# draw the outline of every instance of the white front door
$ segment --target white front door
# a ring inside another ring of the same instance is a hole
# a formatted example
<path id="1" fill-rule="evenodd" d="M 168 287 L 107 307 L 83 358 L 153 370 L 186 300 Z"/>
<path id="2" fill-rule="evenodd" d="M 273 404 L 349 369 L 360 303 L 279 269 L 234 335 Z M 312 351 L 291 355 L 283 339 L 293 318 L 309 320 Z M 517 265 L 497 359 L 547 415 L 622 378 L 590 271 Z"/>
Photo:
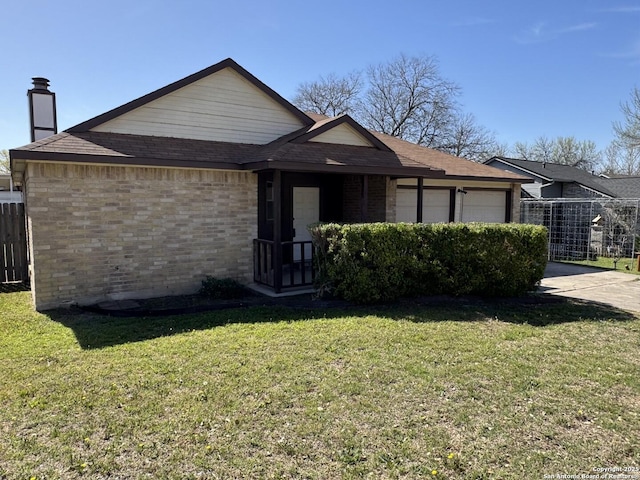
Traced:
<path id="1" fill-rule="evenodd" d="M 320 189 L 317 187 L 293 187 L 293 215 L 294 241 L 311 241 L 311 236 L 307 228 L 311 224 L 319 222 L 320 198 Z M 294 261 L 301 261 L 301 246 L 294 245 L 293 257 Z M 305 245 L 304 254 L 305 261 L 311 260 L 311 245 Z"/>

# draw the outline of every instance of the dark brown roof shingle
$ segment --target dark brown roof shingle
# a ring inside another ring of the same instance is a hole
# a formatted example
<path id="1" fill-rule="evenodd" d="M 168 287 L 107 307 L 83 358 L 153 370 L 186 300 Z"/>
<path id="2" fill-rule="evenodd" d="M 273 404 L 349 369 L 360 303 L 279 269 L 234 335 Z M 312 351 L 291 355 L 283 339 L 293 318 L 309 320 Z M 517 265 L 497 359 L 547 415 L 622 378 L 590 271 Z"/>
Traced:
<path id="1" fill-rule="evenodd" d="M 37 160 L 124 164 L 152 166 L 169 166 L 191 168 L 207 168 L 249 170 L 273 169 L 345 173 L 380 174 L 395 176 L 442 178 L 475 179 L 491 181 L 523 182 L 528 180 L 516 174 L 456 157 L 377 132 L 367 131 L 375 140 L 386 147 L 382 148 L 323 143 L 309 141 L 298 143 L 297 139 L 304 138 L 312 128 L 304 128 L 266 145 L 260 145 L 98 132 L 64 132 L 10 151 L 13 161 Z M 317 120 L 323 125 L 327 125 L 326 118 Z"/>

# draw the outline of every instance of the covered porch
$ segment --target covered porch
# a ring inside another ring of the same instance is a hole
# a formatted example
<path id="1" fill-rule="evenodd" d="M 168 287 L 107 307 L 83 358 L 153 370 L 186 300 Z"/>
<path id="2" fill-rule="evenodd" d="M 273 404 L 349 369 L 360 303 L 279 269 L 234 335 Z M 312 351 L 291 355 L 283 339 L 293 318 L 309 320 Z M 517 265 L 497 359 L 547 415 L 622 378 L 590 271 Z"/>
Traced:
<path id="1" fill-rule="evenodd" d="M 258 176 L 258 238 L 253 240 L 253 279 L 255 284 L 279 294 L 311 288 L 315 282 L 314 251 L 308 226 L 320 222 L 358 223 L 395 221 L 396 178 L 415 178 L 420 186 L 426 178 L 441 178 L 441 171 L 420 168 L 418 172 L 409 172 L 405 169 L 348 169 L 345 173 L 326 168 L 321 171 L 295 171 L 279 169 L 268 169 L 257 172 Z M 422 218 L 422 187 L 416 190 L 416 221 Z"/>

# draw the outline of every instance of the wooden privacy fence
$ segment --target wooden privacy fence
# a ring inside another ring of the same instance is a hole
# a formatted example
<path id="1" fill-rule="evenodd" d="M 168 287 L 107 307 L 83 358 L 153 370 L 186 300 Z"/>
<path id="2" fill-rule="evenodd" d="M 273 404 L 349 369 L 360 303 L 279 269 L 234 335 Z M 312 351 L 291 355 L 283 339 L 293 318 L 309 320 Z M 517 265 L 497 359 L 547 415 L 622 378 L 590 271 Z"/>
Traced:
<path id="1" fill-rule="evenodd" d="M 21 281 L 26 283 L 28 279 L 27 247 L 26 238 L 25 217 L 24 204 L 20 203 L 0 203 L 0 283 L 15 282 Z"/>

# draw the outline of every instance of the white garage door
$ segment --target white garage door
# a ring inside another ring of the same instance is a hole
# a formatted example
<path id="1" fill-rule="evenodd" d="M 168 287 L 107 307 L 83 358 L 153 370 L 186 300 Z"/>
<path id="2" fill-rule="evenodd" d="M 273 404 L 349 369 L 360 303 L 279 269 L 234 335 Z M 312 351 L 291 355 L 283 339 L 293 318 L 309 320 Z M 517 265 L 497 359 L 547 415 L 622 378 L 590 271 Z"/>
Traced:
<path id="1" fill-rule="evenodd" d="M 462 202 L 462 222 L 504 223 L 506 211 L 506 191 L 493 191 L 469 190 L 463 195 Z"/>
<path id="2" fill-rule="evenodd" d="M 450 200 L 450 190 L 439 190 L 425 189 L 423 192 L 423 223 L 430 223 L 449 222 Z M 396 222 L 416 222 L 417 210 L 417 189 L 402 189 L 398 188 L 396 194 Z"/>

